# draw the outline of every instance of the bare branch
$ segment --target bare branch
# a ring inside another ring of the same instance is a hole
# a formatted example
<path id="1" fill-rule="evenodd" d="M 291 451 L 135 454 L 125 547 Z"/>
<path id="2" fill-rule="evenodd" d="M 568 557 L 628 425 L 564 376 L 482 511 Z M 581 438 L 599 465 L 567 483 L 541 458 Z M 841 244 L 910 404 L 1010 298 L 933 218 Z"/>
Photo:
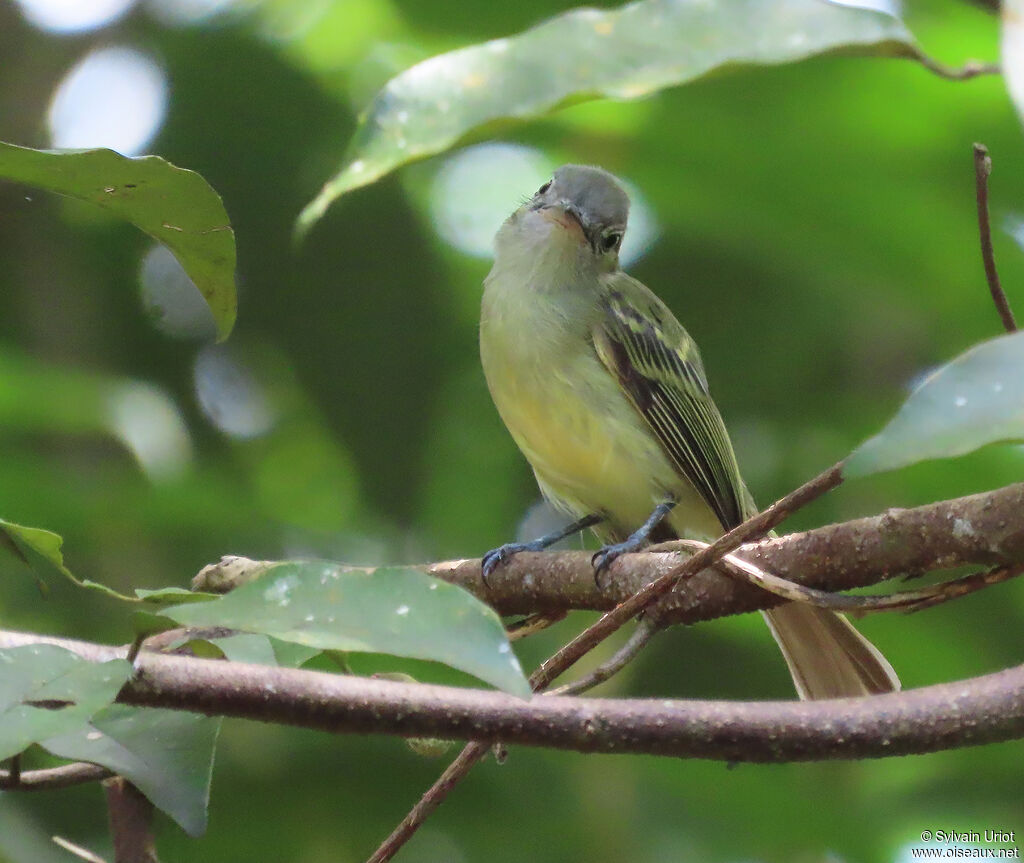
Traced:
<path id="1" fill-rule="evenodd" d="M 340 733 L 376 733 L 552 747 L 584 752 L 641 753 L 750 762 L 773 762 L 881 757 L 934 751 L 1024 737 L 1024 666 L 969 680 L 865 698 L 810 702 L 787 701 L 741 702 L 666 699 L 595 699 L 546 695 L 524 700 L 499 692 L 399 682 L 144 652 L 138 658 L 137 673 L 117 698 L 122 703 L 244 718 Z M 125 649 L 47 638 L 93 660 L 124 657 Z M 1 631 L 0 648 L 43 642 L 35 635 Z"/>
<path id="2" fill-rule="evenodd" d="M 895 577 L 963 566 L 1012 567 L 1024 563 L 1024 484 L 1019 483 L 999 489 L 910 509 L 892 509 L 882 514 L 741 546 L 734 554 L 792 583 L 832 592 L 867 586 Z M 687 557 L 682 553 L 651 550 L 621 557 L 612 568 L 612 576 L 599 592 L 594 585 L 589 553 L 576 551 L 520 553 L 491 576 L 489 592 L 480 583 L 479 559 L 443 562 L 426 567 L 432 575 L 464 586 L 504 614 L 540 613 L 577 609 L 606 610 L 632 595 L 646 583 L 662 577 Z M 659 604 L 659 620 L 687 624 L 767 607 L 780 599 L 710 568 L 679 583 Z"/>
<path id="3" fill-rule="evenodd" d="M 979 143 L 974 143 L 973 148 L 976 183 L 977 215 L 981 250 L 985 272 L 991 295 L 1006 332 L 1014 332 L 1018 329 L 1007 298 L 1000 282 L 995 262 L 991 234 L 988 199 L 988 178 L 991 174 L 992 164 L 987 148 Z"/>

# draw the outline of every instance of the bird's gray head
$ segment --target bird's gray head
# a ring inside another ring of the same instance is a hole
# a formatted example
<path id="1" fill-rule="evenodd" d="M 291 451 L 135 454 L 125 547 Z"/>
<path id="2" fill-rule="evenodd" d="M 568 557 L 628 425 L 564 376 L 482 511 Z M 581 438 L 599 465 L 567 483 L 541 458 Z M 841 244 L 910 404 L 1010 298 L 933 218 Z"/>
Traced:
<path id="1" fill-rule="evenodd" d="M 529 204 L 536 209 L 560 209 L 577 221 L 595 253 L 617 253 L 626 229 L 629 209 L 629 198 L 617 179 L 609 173 L 597 167 L 573 165 L 565 165 L 555 171 L 552 180 L 542 186 Z"/>
<path id="2" fill-rule="evenodd" d="M 543 249 L 550 249 L 552 244 L 575 257 L 582 256 L 590 259 L 602 269 L 617 268 L 618 252 L 626 229 L 630 199 L 615 177 L 600 168 L 575 165 L 565 165 L 556 170 L 551 180 L 542 185 L 533 196 L 509 219 L 498 238 L 500 255 L 504 239 L 518 236 L 520 242 L 538 243 Z"/>

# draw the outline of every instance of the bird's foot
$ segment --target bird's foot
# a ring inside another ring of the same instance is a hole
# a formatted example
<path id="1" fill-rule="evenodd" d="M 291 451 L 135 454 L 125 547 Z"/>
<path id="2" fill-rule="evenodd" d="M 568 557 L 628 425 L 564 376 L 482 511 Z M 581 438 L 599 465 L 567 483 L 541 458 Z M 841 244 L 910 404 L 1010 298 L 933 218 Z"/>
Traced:
<path id="1" fill-rule="evenodd" d="M 633 535 L 622 542 L 607 545 L 603 547 L 592 556 L 592 564 L 594 571 L 595 584 L 599 591 L 602 590 L 601 581 L 601 576 L 617 558 L 624 554 L 631 553 L 639 550 L 647 544 L 648 540 L 646 536 Z"/>
<path id="2" fill-rule="evenodd" d="M 546 547 L 541 540 L 536 540 L 524 543 L 518 542 L 507 543 L 486 553 L 482 558 L 481 569 L 481 574 L 484 585 L 489 588 L 488 580 L 495 570 L 517 554 L 524 551 L 540 551 Z"/>

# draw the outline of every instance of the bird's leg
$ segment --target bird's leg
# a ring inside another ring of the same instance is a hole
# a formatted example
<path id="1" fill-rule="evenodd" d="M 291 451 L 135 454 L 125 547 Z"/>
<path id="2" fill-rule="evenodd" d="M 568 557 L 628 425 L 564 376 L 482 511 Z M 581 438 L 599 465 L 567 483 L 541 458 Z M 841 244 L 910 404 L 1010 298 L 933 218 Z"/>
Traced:
<path id="1" fill-rule="evenodd" d="M 569 525 L 532 541 L 523 543 L 514 542 L 505 544 L 486 553 L 482 559 L 482 579 L 486 587 L 489 577 L 497 567 L 519 552 L 526 551 L 539 551 L 545 549 L 564 538 L 599 523 L 604 520 L 604 516 L 593 514 L 583 517 Z"/>
<path id="2" fill-rule="evenodd" d="M 657 526 L 671 511 L 675 506 L 677 502 L 674 497 L 670 497 L 657 505 L 645 523 L 625 540 L 618 543 L 606 545 L 593 555 L 592 560 L 595 582 L 600 590 L 600 574 L 609 567 L 613 561 L 623 554 L 636 551 L 648 544 L 652 533 Z"/>

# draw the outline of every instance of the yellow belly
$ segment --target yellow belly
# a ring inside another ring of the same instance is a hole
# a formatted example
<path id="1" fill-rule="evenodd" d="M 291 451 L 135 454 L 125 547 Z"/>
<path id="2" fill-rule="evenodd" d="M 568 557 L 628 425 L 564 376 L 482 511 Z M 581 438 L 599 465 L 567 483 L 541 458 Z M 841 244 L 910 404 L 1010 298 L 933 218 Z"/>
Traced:
<path id="1" fill-rule="evenodd" d="M 498 409 L 513 438 L 532 466 L 544 496 L 575 517 L 597 512 L 609 520 L 608 530 L 598 532 L 621 537 L 640 527 L 656 505 L 672 494 L 679 502 L 668 520 L 681 537 L 714 538 L 722 532 L 716 517 L 689 483 L 677 473 L 648 426 L 596 357 L 580 360 L 595 364 L 591 368 L 551 370 L 531 375 L 520 369 L 509 372 L 510 367 L 489 370 L 488 379 Z M 589 381 L 585 391 L 578 381 Z"/>

